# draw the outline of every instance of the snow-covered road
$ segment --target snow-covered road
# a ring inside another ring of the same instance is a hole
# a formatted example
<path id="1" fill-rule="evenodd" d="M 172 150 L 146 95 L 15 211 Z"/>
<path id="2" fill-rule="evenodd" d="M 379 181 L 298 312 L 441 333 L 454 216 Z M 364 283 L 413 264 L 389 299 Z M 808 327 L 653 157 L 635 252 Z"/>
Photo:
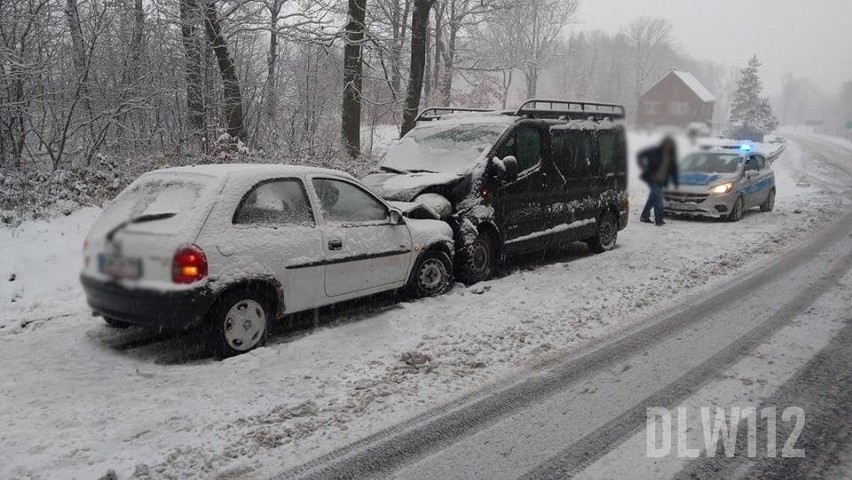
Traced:
<path id="1" fill-rule="evenodd" d="M 324 328 L 276 333 L 266 348 L 219 363 L 198 354 L 194 334 L 173 336 L 139 330 L 115 331 L 88 315 L 77 281 L 82 239 L 98 210 L 84 209 L 49 222 L 29 222 L 16 228 L 0 230 L 0 347 L 5 354 L 0 370 L 0 435 L 0 478 L 96 478 L 113 468 L 120 478 L 262 478 L 306 461 L 505 378 L 515 376 L 586 347 L 618 331 L 630 329 L 693 296 L 703 295 L 782 254 L 836 218 L 848 205 L 839 194 L 848 183 L 829 165 L 793 144 L 775 165 L 779 195 L 774 214 L 749 213 L 741 224 L 675 220 L 662 229 L 633 222 L 620 236 L 619 249 L 601 256 L 590 256 L 584 247 L 571 246 L 558 253 L 519 259 L 505 276 L 472 288 L 457 287 L 444 297 L 409 303 L 388 296 L 323 311 Z M 634 221 L 644 193 L 637 181 L 631 189 Z M 801 140 L 844 152 L 851 160 L 850 147 L 810 138 Z M 634 146 L 651 140 L 634 134 Z"/>

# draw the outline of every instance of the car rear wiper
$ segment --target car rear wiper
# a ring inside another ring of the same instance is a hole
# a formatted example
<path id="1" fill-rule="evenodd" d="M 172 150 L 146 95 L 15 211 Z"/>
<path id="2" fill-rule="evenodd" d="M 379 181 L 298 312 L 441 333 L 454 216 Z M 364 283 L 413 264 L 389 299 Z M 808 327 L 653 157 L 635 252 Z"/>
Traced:
<path id="1" fill-rule="evenodd" d="M 109 231 L 106 236 L 107 241 L 112 241 L 116 233 L 130 225 L 166 219 L 174 217 L 178 214 L 175 213 L 160 213 L 156 214 L 149 214 L 129 219 L 121 223 Z"/>

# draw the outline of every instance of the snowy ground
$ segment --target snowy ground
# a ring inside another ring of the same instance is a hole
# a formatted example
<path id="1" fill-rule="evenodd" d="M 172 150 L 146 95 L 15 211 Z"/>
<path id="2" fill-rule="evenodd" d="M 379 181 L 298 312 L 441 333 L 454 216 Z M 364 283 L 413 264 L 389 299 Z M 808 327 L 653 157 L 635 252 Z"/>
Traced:
<path id="1" fill-rule="evenodd" d="M 99 211 L 89 208 L 46 222 L 32 222 L 0 231 L 0 344 L 6 358 L 0 367 L 0 448 L 0 478 L 96 478 L 113 468 L 120 478 L 263 478 L 488 384 L 520 372 L 640 321 L 703 289 L 709 289 L 779 253 L 831 219 L 844 206 L 822 190 L 819 171 L 808 178 L 810 187 L 797 187 L 811 162 L 794 143 L 775 165 L 779 193 L 775 213 L 750 212 L 740 224 L 706 221 L 672 221 L 665 229 L 636 223 L 645 191 L 638 181 L 631 186 L 632 224 L 621 235 L 618 250 L 594 257 L 583 246 L 570 246 L 558 253 L 519 259 L 505 276 L 472 288 L 458 287 L 444 297 L 408 303 L 388 296 L 323 312 L 323 328 L 273 334 L 267 347 L 220 363 L 198 354 L 195 333 L 176 337 L 137 329 L 114 331 L 89 315 L 77 282 L 82 238 Z M 653 140 L 649 136 L 631 135 L 634 149 Z"/>

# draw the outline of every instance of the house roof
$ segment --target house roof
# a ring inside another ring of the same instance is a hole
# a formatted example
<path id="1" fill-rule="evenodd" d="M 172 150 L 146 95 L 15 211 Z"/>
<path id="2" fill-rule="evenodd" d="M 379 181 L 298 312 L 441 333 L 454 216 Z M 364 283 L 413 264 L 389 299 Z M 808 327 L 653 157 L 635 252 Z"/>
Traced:
<path id="1" fill-rule="evenodd" d="M 674 74 L 704 102 L 710 103 L 711 102 L 716 102 L 716 98 L 693 74 L 682 71 L 674 70 L 669 74 Z"/>

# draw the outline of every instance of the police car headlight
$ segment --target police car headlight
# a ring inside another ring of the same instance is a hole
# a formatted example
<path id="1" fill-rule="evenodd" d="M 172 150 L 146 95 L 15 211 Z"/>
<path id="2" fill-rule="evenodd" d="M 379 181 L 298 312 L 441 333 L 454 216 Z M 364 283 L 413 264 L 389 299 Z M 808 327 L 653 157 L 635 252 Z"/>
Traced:
<path id="1" fill-rule="evenodd" d="M 720 185 L 714 187 L 709 190 L 714 193 L 721 194 L 730 193 L 733 189 L 733 184 L 731 183 L 728 183 Z"/>

